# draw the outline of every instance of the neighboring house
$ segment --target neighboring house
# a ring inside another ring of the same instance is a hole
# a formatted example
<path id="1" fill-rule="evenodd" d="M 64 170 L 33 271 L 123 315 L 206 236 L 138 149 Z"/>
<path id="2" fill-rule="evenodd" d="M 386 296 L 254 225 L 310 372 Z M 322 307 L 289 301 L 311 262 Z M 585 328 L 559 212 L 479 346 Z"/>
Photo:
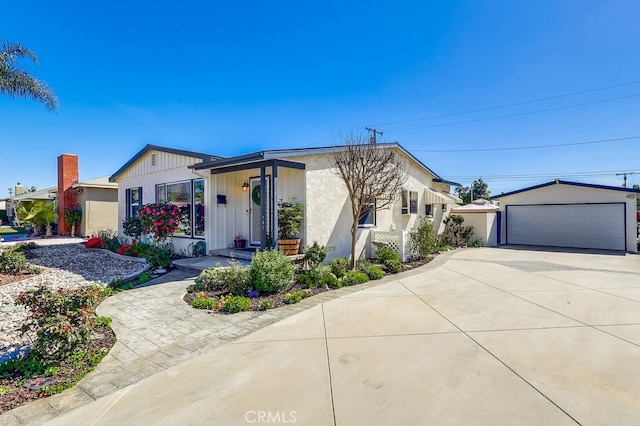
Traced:
<path id="1" fill-rule="evenodd" d="M 71 227 L 64 224 L 64 210 L 71 208 L 79 208 L 82 213 L 82 221 L 75 231 L 75 236 L 87 236 L 94 235 L 99 229 L 109 229 L 116 230 L 118 226 L 118 185 L 109 181 L 109 176 L 78 182 L 78 156 L 71 154 L 64 154 L 58 157 L 58 186 L 30 192 L 26 191 L 21 185 L 17 184 L 13 196 L 6 199 L 10 221 L 15 217 L 15 209 L 21 202 L 43 200 L 57 204 L 57 219 L 56 224 L 59 235 L 70 235 Z"/>
<path id="2" fill-rule="evenodd" d="M 185 214 L 186 224 L 172 238 L 174 252 L 189 251 L 189 246 L 198 241 L 205 241 L 207 250 L 223 249 L 233 246 L 234 235 L 240 235 L 254 247 L 264 247 L 277 233 L 276 218 L 277 201 L 293 199 L 304 205 L 304 220 L 301 232 L 302 246 L 310 245 L 315 241 L 330 248 L 330 257 L 349 255 L 350 247 L 350 229 L 352 221 L 349 197 L 344 183 L 331 166 L 334 147 L 262 151 L 229 158 L 151 145 L 147 145 L 111 176 L 110 180 L 119 184 L 119 222 L 128 217 L 134 217 L 142 205 L 157 202 L 177 203 Z M 392 208 L 367 215 L 361 222 L 362 231 L 359 235 L 357 253 L 370 256 L 372 240 L 394 242 L 401 253 L 405 234 L 416 226 L 420 217 L 430 217 L 435 223 L 435 230 L 440 228 L 451 207 L 461 201 L 449 193 L 452 185 L 458 185 L 441 178 L 397 143 L 375 145 L 380 149 L 394 149 L 408 165 L 408 177 L 402 199 Z"/>
<path id="3" fill-rule="evenodd" d="M 499 201 L 502 216 L 501 231 L 501 243 L 506 244 L 513 244 L 577 248 L 621 250 L 637 253 L 636 232 L 637 227 L 636 204 L 636 195 L 640 193 L 639 189 L 615 187 L 558 180 L 491 197 Z"/>
<path id="4" fill-rule="evenodd" d="M 109 176 L 102 177 L 85 181 L 74 183 L 70 186 L 76 191 L 77 197 L 77 203 L 82 213 L 82 217 L 81 222 L 76 229 L 76 235 L 83 236 L 87 236 L 96 235 L 98 231 L 107 229 L 118 230 L 118 184 L 109 181 Z"/>
<path id="5" fill-rule="evenodd" d="M 489 201 L 484 199 L 473 200 L 470 204 L 455 207 L 451 210 L 451 214 L 461 215 L 464 219 L 463 225 L 473 227 L 472 238 L 481 242 L 487 246 L 496 246 L 500 238 L 500 208 Z"/>

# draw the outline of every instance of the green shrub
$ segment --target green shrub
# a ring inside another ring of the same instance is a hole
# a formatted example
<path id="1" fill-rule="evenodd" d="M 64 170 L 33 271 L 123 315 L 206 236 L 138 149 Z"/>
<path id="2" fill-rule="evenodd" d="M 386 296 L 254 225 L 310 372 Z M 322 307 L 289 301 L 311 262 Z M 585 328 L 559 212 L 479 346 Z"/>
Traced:
<path id="1" fill-rule="evenodd" d="M 322 285 L 328 288 L 333 289 L 341 288 L 342 286 L 342 282 L 332 273 L 328 273 L 323 275 L 322 276 L 321 281 L 321 285 Z"/>
<path id="2" fill-rule="evenodd" d="M 205 285 L 201 283 L 197 282 L 193 284 L 189 285 L 186 289 L 188 293 L 195 293 L 203 291 L 208 291 Z"/>
<path id="3" fill-rule="evenodd" d="M 434 232 L 433 222 L 426 218 L 422 218 L 415 232 L 410 233 L 409 238 L 409 248 L 412 258 L 417 259 L 425 259 L 427 256 L 435 251 L 437 246 L 437 236 Z"/>
<path id="4" fill-rule="evenodd" d="M 328 252 L 326 247 L 319 245 L 315 240 L 313 245 L 309 247 L 305 248 L 303 260 L 309 268 L 313 268 L 319 265 L 326 259 Z"/>
<path id="5" fill-rule="evenodd" d="M 95 324 L 96 328 L 101 328 L 106 329 L 110 328 L 112 320 L 112 318 L 104 316 L 97 316 L 95 319 Z"/>
<path id="6" fill-rule="evenodd" d="M 359 263 L 357 267 L 359 271 L 360 271 L 366 274 L 370 280 L 378 280 L 384 277 L 384 273 L 382 269 L 378 266 L 371 263 L 372 262 L 366 261 L 368 262 Z"/>
<path id="7" fill-rule="evenodd" d="M 344 258 L 335 258 L 331 260 L 330 266 L 331 272 L 338 278 L 342 278 L 350 267 L 350 263 L 348 259 Z"/>
<path id="8" fill-rule="evenodd" d="M 123 231 L 124 235 L 131 237 L 136 240 L 140 238 L 140 237 L 144 232 L 144 228 L 141 221 L 138 217 L 125 218 L 122 223 L 123 227 Z"/>
<path id="9" fill-rule="evenodd" d="M 127 282 L 121 279 L 116 279 L 114 280 L 108 284 L 108 287 L 114 291 L 115 293 L 127 290 L 129 290 L 135 287 L 136 283 L 132 282 Z"/>
<path id="10" fill-rule="evenodd" d="M 226 285 L 222 279 L 220 271 L 222 270 L 222 266 L 218 265 L 217 266 L 208 268 L 202 271 L 199 275 L 195 280 L 195 284 L 194 288 L 197 291 L 220 291 L 226 289 Z"/>
<path id="11" fill-rule="evenodd" d="M 97 286 L 76 290 L 69 290 L 61 289 L 55 292 L 44 285 L 34 290 L 22 293 L 16 298 L 16 303 L 27 307 L 31 313 L 30 318 L 22 326 L 22 333 L 35 331 L 37 336 L 33 349 L 42 359 L 62 359 L 82 348 L 87 346 L 96 324 L 95 308 L 99 302 L 100 290 Z"/>
<path id="12" fill-rule="evenodd" d="M 219 266 L 205 269 L 196 279 L 193 291 L 217 291 L 228 290 L 235 295 L 244 295 L 247 291 L 250 285 L 250 278 L 248 268 L 244 267 L 236 260 L 230 260 L 228 268 Z"/>
<path id="13" fill-rule="evenodd" d="M 138 284 L 144 284 L 150 281 L 151 279 L 151 272 L 149 269 L 138 276 Z"/>
<path id="14" fill-rule="evenodd" d="M 310 296 L 312 294 L 308 291 L 304 290 L 297 290 L 299 291 L 294 291 L 290 293 L 285 294 L 284 298 L 284 302 L 287 304 L 294 304 L 298 303 L 303 299 Z"/>
<path id="15" fill-rule="evenodd" d="M 123 238 L 119 238 L 117 233 L 118 232 L 108 228 L 98 230 L 96 237 L 102 241 L 102 247 L 111 251 L 116 252 L 119 247 L 126 242 Z"/>
<path id="16" fill-rule="evenodd" d="M 377 262 L 383 265 L 388 271 L 392 273 L 396 273 L 401 272 L 403 268 L 402 263 L 399 256 L 397 252 L 392 249 L 388 247 L 382 247 L 377 250 L 376 256 Z"/>
<path id="17" fill-rule="evenodd" d="M 190 305 L 196 309 L 215 310 L 218 304 L 218 300 L 210 298 L 202 297 L 196 297 L 191 300 Z"/>
<path id="18" fill-rule="evenodd" d="M 443 232 L 439 237 L 441 245 L 447 244 L 448 245 L 455 246 L 466 245 L 469 241 L 474 229 L 470 226 L 466 226 L 462 225 L 464 221 L 463 215 L 455 215 L 451 214 L 442 222 L 445 224 L 445 228 Z"/>
<path id="19" fill-rule="evenodd" d="M 268 293 L 279 292 L 285 289 L 289 284 L 293 278 L 293 265 L 285 254 L 275 250 L 266 250 L 261 252 L 257 252 L 254 256 L 251 263 L 250 274 L 251 281 L 255 290 Z"/>
<path id="20" fill-rule="evenodd" d="M 17 244 L 11 247 L 10 250 L 16 252 L 23 252 L 38 248 L 40 247 L 39 245 L 33 242 L 29 242 L 27 243 L 23 243 Z"/>
<path id="21" fill-rule="evenodd" d="M 342 279 L 342 286 L 351 286 L 364 283 L 370 280 L 365 273 L 358 271 L 348 271 Z"/>
<path id="22" fill-rule="evenodd" d="M 258 308 L 258 310 L 263 311 L 274 308 L 273 307 L 273 303 L 269 300 L 265 300 L 261 302 Z"/>
<path id="23" fill-rule="evenodd" d="M 320 269 L 315 267 L 310 270 L 306 272 L 298 274 L 296 278 L 297 282 L 309 288 L 319 285 L 321 281 L 322 273 Z"/>
<path id="24" fill-rule="evenodd" d="M 22 252 L 10 250 L 0 250 L 0 273 L 15 275 L 26 273 L 36 273 L 40 272 L 40 269 L 34 265 L 30 264 Z"/>
<path id="25" fill-rule="evenodd" d="M 230 296 L 224 299 L 222 309 L 223 311 L 231 314 L 239 312 L 248 310 L 251 304 L 251 300 L 247 297 L 241 296 Z"/>
<path id="26" fill-rule="evenodd" d="M 479 247 L 484 247 L 485 245 L 481 240 L 471 239 L 470 239 L 467 245 L 470 247 L 476 248 Z"/>

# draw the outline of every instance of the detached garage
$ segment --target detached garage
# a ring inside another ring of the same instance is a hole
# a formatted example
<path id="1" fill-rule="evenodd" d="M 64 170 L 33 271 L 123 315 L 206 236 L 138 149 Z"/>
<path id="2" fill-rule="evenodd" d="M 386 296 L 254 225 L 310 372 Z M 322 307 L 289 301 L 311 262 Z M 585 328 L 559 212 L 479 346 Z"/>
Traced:
<path id="1" fill-rule="evenodd" d="M 637 242 L 636 194 L 640 193 L 638 189 L 614 187 L 557 180 L 551 182 L 499 195 L 492 198 L 499 200 L 502 217 L 501 243 L 520 245 L 530 245 L 575 248 L 618 250 L 637 252 Z"/>

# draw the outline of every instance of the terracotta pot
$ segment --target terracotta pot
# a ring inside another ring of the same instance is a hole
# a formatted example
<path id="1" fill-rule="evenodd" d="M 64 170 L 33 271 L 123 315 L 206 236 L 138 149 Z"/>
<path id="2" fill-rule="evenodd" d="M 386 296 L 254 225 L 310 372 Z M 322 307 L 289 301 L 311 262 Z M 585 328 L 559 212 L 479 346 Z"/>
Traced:
<path id="1" fill-rule="evenodd" d="M 282 252 L 287 255 L 294 255 L 298 254 L 300 246 L 301 239 L 288 239 L 278 240 L 278 249 Z"/>
<path id="2" fill-rule="evenodd" d="M 234 241 L 234 248 L 239 249 L 246 248 L 247 239 L 237 239 L 235 240 Z"/>

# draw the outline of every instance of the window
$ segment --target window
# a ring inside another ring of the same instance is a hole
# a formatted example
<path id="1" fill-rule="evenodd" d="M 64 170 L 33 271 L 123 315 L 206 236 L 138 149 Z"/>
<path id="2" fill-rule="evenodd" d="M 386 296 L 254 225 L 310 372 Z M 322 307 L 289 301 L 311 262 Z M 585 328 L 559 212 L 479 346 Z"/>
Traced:
<path id="1" fill-rule="evenodd" d="M 376 225 L 376 221 L 375 201 L 364 204 L 358 224 L 359 227 L 372 227 Z"/>
<path id="2" fill-rule="evenodd" d="M 161 204 L 165 204 L 166 202 L 166 185 L 164 184 L 159 184 L 161 185 L 156 185 L 156 203 Z"/>
<path id="3" fill-rule="evenodd" d="M 205 225 L 205 189 L 204 179 L 197 179 L 197 180 L 163 184 L 156 185 L 156 202 L 160 204 L 166 203 L 175 205 L 179 207 L 181 219 L 179 229 L 174 232 L 173 236 L 204 237 Z"/>
<path id="4" fill-rule="evenodd" d="M 204 187 L 204 182 L 203 178 L 198 180 L 194 180 L 193 185 L 193 189 L 194 219 L 195 228 L 194 229 L 194 236 L 204 237 L 205 221 Z"/>
<path id="5" fill-rule="evenodd" d="M 433 215 L 433 206 L 432 204 L 429 204 L 425 205 L 425 215 L 428 217 L 432 217 Z"/>
<path id="6" fill-rule="evenodd" d="M 418 195 L 417 191 L 407 190 L 402 190 L 402 214 L 418 214 Z"/>
<path id="7" fill-rule="evenodd" d="M 443 212 L 446 211 L 447 211 L 447 204 L 442 204 L 442 208 Z"/>
<path id="8" fill-rule="evenodd" d="M 137 217 L 138 211 L 142 205 L 142 187 L 135 188 L 131 188 L 126 190 L 126 204 L 127 208 L 126 215 L 127 218 L 133 218 Z"/>

